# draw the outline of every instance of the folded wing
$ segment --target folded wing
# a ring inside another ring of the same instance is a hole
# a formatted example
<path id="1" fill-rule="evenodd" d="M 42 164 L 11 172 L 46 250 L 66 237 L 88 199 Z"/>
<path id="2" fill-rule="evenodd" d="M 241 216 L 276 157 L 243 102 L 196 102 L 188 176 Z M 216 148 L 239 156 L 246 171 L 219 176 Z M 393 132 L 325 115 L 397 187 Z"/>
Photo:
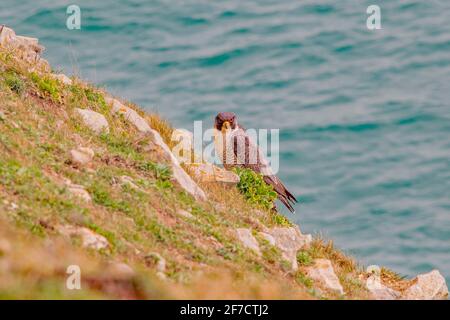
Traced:
<path id="1" fill-rule="evenodd" d="M 235 165 L 238 166 L 250 169 L 258 173 L 262 174 L 265 182 L 273 187 L 278 196 L 278 198 L 291 212 L 295 212 L 293 206 L 297 201 L 295 197 L 286 188 L 279 178 L 275 175 L 273 173 L 268 162 L 264 157 L 260 149 L 241 128 L 233 132 L 232 136 L 232 140 L 235 159 Z"/>

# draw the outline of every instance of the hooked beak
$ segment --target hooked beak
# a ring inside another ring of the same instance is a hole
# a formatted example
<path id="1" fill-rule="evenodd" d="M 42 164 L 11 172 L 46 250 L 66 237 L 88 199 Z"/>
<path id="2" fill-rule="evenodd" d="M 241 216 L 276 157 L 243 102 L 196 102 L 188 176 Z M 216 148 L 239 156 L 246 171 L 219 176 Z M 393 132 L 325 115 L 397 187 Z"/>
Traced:
<path id="1" fill-rule="evenodd" d="M 221 128 L 222 133 L 225 133 L 229 128 L 230 130 L 231 126 L 229 122 L 227 121 L 225 121 L 222 126 L 222 130 Z"/>

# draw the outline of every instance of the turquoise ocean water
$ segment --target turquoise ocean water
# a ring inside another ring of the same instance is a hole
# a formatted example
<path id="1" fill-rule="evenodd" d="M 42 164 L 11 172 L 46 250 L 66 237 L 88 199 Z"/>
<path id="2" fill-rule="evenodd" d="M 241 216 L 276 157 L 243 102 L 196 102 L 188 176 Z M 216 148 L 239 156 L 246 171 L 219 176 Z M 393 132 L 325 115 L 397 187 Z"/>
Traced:
<path id="1" fill-rule="evenodd" d="M 235 111 L 246 128 L 280 128 L 281 169 L 279 175 L 300 200 L 294 220 L 308 233 L 321 233 L 365 263 L 385 265 L 408 276 L 438 268 L 450 281 L 450 21 L 450 1 L 349 1 L 294 1 L 282 0 L 222 1 L 155 1 L 133 0 L 115 1 L 1 0 L 0 5 L 0 22 L 11 26 L 20 34 L 38 37 L 47 48 L 45 56 L 53 66 L 69 74 L 76 74 L 140 105 L 150 111 L 157 111 L 176 126 L 191 129 L 193 120 L 203 120 L 206 126 L 212 126 L 212 119 L 218 111 Z M 366 8 L 370 3 L 381 6 L 382 30 L 370 31 L 366 28 Z M 79 4 L 82 15 L 82 30 L 66 30 L 66 9 L 69 4 Z"/>

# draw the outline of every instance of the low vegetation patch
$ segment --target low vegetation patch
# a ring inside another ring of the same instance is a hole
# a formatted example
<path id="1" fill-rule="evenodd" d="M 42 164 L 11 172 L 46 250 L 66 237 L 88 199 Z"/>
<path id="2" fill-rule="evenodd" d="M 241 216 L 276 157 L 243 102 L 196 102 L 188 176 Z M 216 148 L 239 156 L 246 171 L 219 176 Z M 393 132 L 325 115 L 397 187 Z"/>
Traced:
<path id="1" fill-rule="evenodd" d="M 3 76 L 5 83 L 10 90 L 20 95 L 24 92 L 26 86 L 24 81 L 22 80 L 18 74 L 13 71 L 8 71 L 3 74 Z"/>
<path id="2" fill-rule="evenodd" d="M 31 79 L 33 82 L 37 87 L 39 91 L 43 96 L 47 96 L 51 98 L 53 101 L 57 102 L 61 102 L 62 96 L 60 84 L 58 80 L 51 78 L 48 76 L 42 76 L 38 74 L 33 72 L 32 74 L 31 72 Z"/>
<path id="3" fill-rule="evenodd" d="M 265 209 L 271 210 L 274 206 L 274 203 L 277 198 L 277 194 L 273 189 L 273 187 L 265 183 L 262 176 L 249 169 L 236 168 L 235 171 L 240 177 L 240 181 L 237 186 L 239 190 L 250 203 L 257 205 Z"/>

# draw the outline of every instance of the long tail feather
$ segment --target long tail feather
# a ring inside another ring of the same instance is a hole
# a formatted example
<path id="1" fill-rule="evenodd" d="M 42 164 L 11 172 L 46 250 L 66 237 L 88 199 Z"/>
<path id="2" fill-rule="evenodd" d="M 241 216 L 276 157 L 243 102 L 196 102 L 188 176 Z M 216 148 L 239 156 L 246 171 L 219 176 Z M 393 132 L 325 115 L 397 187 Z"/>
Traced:
<path id="1" fill-rule="evenodd" d="M 274 189 L 278 196 L 278 199 L 287 207 L 290 212 L 294 213 L 296 211 L 293 207 L 294 204 L 298 202 L 296 198 L 292 195 L 292 193 L 288 191 L 280 179 L 275 176 L 271 175 L 273 176 L 264 176 L 264 180 L 267 184 L 272 185 Z"/>

